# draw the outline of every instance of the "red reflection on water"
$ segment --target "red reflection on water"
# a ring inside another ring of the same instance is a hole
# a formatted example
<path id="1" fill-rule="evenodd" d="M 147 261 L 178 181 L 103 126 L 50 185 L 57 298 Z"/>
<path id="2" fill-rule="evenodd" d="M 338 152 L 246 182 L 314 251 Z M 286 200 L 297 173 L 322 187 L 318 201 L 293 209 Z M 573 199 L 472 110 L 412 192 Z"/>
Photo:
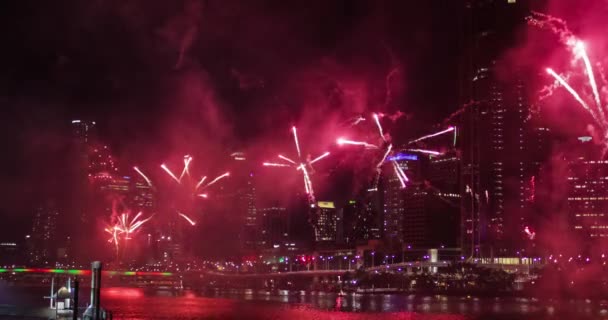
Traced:
<path id="1" fill-rule="evenodd" d="M 101 291 L 102 297 L 131 299 L 142 298 L 144 295 L 143 290 L 138 288 L 114 287 L 108 288 L 102 288 Z"/>

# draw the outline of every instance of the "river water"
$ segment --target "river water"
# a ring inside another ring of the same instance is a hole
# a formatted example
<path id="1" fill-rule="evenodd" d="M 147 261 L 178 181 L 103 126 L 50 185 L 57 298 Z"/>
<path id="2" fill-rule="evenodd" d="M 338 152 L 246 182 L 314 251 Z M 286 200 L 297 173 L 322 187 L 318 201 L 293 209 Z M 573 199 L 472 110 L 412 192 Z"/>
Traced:
<path id="1" fill-rule="evenodd" d="M 272 294 L 262 292 L 232 291 L 213 291 L 209 292 L 183 291 L 176 292 L 131 288 L 116 287 L 102 289 L 102 306 L 112 311 L 115 319 L 139 320 L 144 319 L 271 319 L 275 320 L 292 319 L 314 320 L 318 319 L 359 320 L 383 320 L 387 319 L 430 320 L 495 320 L 509 319 L 522 320 L 550 319 L 555 320 L 586 319 L 608 319 L 608 301 L 586 301 L 582 300 L 548 301 L 520 298 L 483 298 L 436 295 L 431 296 L 398 294 L 362 294 L 340 297 L 334 294 L 315 294 L 295 292 L 279 292 Z M 12 305 L 42 307 L 48 303 L 42 297 L 49 294 L 45 288 L 28 288 L 0 285 L 0 306 Z M 89 299 L 84 291 L 81 300 L 83 304 Z"/>

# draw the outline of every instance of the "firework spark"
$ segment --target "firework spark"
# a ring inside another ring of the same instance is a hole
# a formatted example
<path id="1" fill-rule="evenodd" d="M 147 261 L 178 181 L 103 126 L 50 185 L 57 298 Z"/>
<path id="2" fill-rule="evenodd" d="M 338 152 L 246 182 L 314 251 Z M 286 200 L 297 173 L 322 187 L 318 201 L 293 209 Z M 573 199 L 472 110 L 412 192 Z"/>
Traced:
<path id="1" fill-rule="evenodd" d="M 225 173 L 217 177 L 210 182 L 202 188 L 204 189 L 208 187 L 209 187 L 217 182 L 222 179 L 229 176 L 231 174 L 228 172 Z"/>
<path id="2" fill-rule="evenodd" d="M 330 155 L 330 152 L 325 152 L 325 153 L 310 161 L 309 164 L 310 165 L 311 165 L 326 157 Z"/>
<path id="3" fill-rule="evenodd" d="M 408 142 L 408 144 L 410 144 L 424 140 L 441 135 L 446 133 L 451 132 L 455 130 L 455 127 L 450 127 L 446 129 L 432 134 L 426 135 L 424 136 Z"/>
<path id="4" fill-rule="evenodd" d="M 262 165 L 272 167 L 295 167 L 297 171 L 302 171 L 303 179 L 304 183 L 305 191 L 308 196 L 310 202 L 314 203 L 315 199 L 313 186 L 307 166 L 312 169 L 312 164 L 317 162 L 325 157 L 329 156 L 330 152 L 326 152 L 312 160 L 308 161 L 302 158 L 301 151 L 297 134 L 297 130 L 295 126 L 291 128 L 298 157 L 297 162 L 280 154 L 277 157 L 290 164 L 282 163 L 264 162 Z"/>
<path id="5" fill-rule="evenodd" d="M 441 155 L 442 153 L 437 151 L 421 149 L 406 149 L 406 151 L 415 152 L 416 152 L 433 155 Z"/>
<path id="6" fill-rule="evenodd" d="M 263 164 L 264 166 L 277 167 L 292 167 L 289 165 L 280 163 L 276 163 L 264 162 Z"/>
<path id="7" fill-rule="evenodd" d="M 536 235 L 536 233 L 530 230 L 531 229 L 527 226 L 525 226 L 524 231 L 524 232 L 528 237 L 530 240 L 534 240 L 534 239 Z"/>
<path id="8" fill-rule="evenodd" d="M 552 76 L 567 90 L 584 109 L 588 111 L 593 118 L 598 122 L 600 121 L 598 117 L 595 113 L 580 96 L 577 91 L 572 88 L 566 81 L 565 79 L 556 73 L 550 68 L 546 68 L 546 72 Z"/>
<path id="9" fill-rule="evenodd" d="M 146 182 L 147 182 L 148 186 L 152 187 L 152 184 L 150 179 L 136 166 L 133 167 L 133 168 L 139 175 L 143 177 Z"/>
<path id="10" fill-rule="evenodd" d="M 108 240 L 110 243 L 114 243 L 117 251 L 119 250 L 119 244 L 120 240 L 127 240 L 131 239 L 131 235 L 136 233 L 140 228 L 143 225 L 153 217 L 151 216 L 145 219 L 140 219 L 142 212 L 139 212 L 134 218 L 130 219 L 130 211 L 123 212 L 119 216 L 115 211 L 115 203 L 113 206 L 113 216 L 115 221 L 104 229 L 107 233 L 111 234 L 113 236 Z"/>
<path id="11" fill-rule="evenodd" d="M 402 175 L 403 172 L 399 166 L 395 161 L 392 161 L 393 167 L 394 167 L 395 173 L 399 180 L 402 188 L 405 188 L 406 186 L 405 182 L 404 175 Z"/>
<path id="12" fill-rule="evenodd" d="M 184 166 L 179 178 L 180 183 L 182 179 L 185 174 L 188 174 L 189 176 L 189 165 L 192 160 L 192 157 L 188 155 L 185 155 L 184 158 Z"/>
<path id="13" fill-rule="evenodd" d="M 295 165 L 296 165 L 298 164 L 294 161 L 286 157 L 279 154 L 278 156 L 279 158 L 291 163 Z"/>
<path id="14" fill-rule="evenodd" d="M 382 168 L 392 151 L 393 146 L 388 141 L 385 135 L 379 119 L 380 119 L 378 113 L 373 113 L 372 115 L 379 134 L 383 141 L 382 145 L 376 145 L 361 141 L 356 141 L 350 140 L 343 138 L 339 138 L 335 141 L 339 146 L 348 145 L 352 145 L 363 146 L 367 149 L 383 149 L 384 151 L 380 160 L 376 165 L 376 174 L 373 183 L 373 187 L 367 190 L 372 191 L 376 191 L 378 187 L 379 182 L 382 171 Z M 403 188 L 405 188 L 405 183 L 408 179 L 400 168 L 398 170 L 398 164 L 393 161 L 393 166 L 396 174 Z"/>
<path id="15" fill-rule="evenodd" d="M 584 42 L 580 41 L 576 44 L 575 49 L 582 58 L 584 62 L 590 85 L 592 89 L 597 107 L 603 117 L 603 113 L 599 94 L 597 85 L 591 64 L 588 56 L 586 52 Z"/>
<path id="16" fill-rule="evenodd" d="M 200 181 L 196 184 L 195 189 L 196 190 L 203 184 L 207 177 L 205 176 L 203 176 Z"/>
<path id="17" fill-rule="evenodd" d="M 344 138 L 338 138 L 336 141 L 336 142 L 339 146 L 346 145 L 353 145 L 364 146 L 365 148 L 372 149 L 378 149 L 378 146 L 371 144 L 370 144 L 366 142 L 349 140 Z"/>
<path id="18" fill-rule="evenodd" d="M 173 179 L 178 183 L 182 183 L 180 181 L 170 169 L 163 163 L 162 165 L 161 163 L 161 168 Z"/>
<path id="19" fill-rule="evenodd" d="M 293 126 L 292 129 L 293 134 L 296 148 L 297 150 L 298 157 L 301 158 L 301 153 L 299 144 L 298 139 L 296 128 L 297 127 Z"/>
<path id="20" fill-rule="evenodd" d="M 186 215 L 180 212 L 178 212 L 178 215 L 185 219 L 188 223 L 190 223 L 191 226 L 195 226 L 196 224 L 196 222 L 194 221 Z"/>
<path id="21" fill-rule="evenodd" d="M 379 133 L 382 139 L 386 142 L 386 138 L 384 135 L 382 126 L 381 126 L 378 114 L 375 113 L 371 116 L 373 116 L 375 123 L 379 131 Z"/>
<path id="22" fill-rule="evenodd" d="M 608 121 L 604 109 L 608 106 L 602 106 L 602 103 L 597 82 L 595 76 L 585 43 L 579 39 L 569 30 L 565 21 L 551 16 L 536 12 L 532 12 L 532 15 L 528 19 L 529 24 L 548 30 L 559 36 L 560 42 L 569 49 L 572 55 L 571 65 L 576 66 L 578 61 L 582 59 L 583 65 L 582 72 L 575 70 L 571 70 L 566 73 L 568 77 L 561 76 L 550 68 L 546 69 L 547 73 L 556 80 L 554 84 L 545 88 L 542 92 L 546 93 L 543 97 L 551 95 L 557 84 L 565 88 L 586 112 L 593 118 L 595 125 L 591 126 L 595 129 L 600 129 L 603 135 L 604 153 L 608 148 Z M 581 93 L 585 94 L 588 90 L 584 90 L 585 88 L 574 89 L 567 80 L 569 76 L 573 76 L 577 77 L 582 74 L 586 74 L 588 85 L 592 94 L 588 95 L 581 95 Z M 605 80 L 602 73 L 602 66 L 598 64 L 599 74 L 602 81 L 602 89 L 605 90 Z"/>

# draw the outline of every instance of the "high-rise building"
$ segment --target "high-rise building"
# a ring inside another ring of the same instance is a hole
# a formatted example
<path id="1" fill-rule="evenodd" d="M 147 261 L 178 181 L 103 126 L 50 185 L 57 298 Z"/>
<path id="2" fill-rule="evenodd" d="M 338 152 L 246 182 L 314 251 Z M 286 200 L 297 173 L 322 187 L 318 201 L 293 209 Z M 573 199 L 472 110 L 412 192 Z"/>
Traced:
<path id="1" fill-rule="evenodd" d="M 14 242 L 0 242 L 0 265 L 6 266 L 7 265 L 18 265 L 23 263 L 23 254 L 25 250 L 18 244 Z"/>
<path id="2" fill-rule="evenodd" d="M 94 136 L 96 123 L 93 121 L 76 120 L 72 120 L 72 137 L 74 138 L 75 142 L 83 144 L 88 144 Z"/>
<path id="3" fill-rule="evenodd" d="M 570 161 L 568 165 L 568 175 L 567 179 L 568 185 L 568 221 L 572 229 L 587 246 L 592 245 L 602 240 L 605 244 L 608 240 L 608 179 L 608 161 L 604 160 L 594 160 L 583 157 L 579 157 Z"/>
<path id="4" fill-rule="evenodd" d="M 532 178 L 538 171 L 537 161 L 533 159 L 529 147 L 533 129 L 530 120 L 529 84 L 524 70 L 516 68 L 506 68 L 501 57 L 505 50 L 511 47 L 515 39 L 515 29 L 525 24 L 525 18 L 529 13 L 530 1 L 489 0 L 485 1 L 466 1 L 463 8 L 462 33 L 463 58 L 461 65 L 461 103 L 471 102 L 456 122 L 460 130 L 460 147 L 462 151 L 462 220 L 462 244 L 465 255 L 471 256 L 510 255 L 519 248 L 520 230 L 530 215 L 529 203 L 526 199 L 526 192 Z"/>
<path id="5" fill-rule="evenodd" d="M 250 172 L 245 178 L 239 189 L 239 197 L 240 207 L 244 214 L 244 218 L 245 220 L 242 237 L 242 247 L 248 251 L 255 251 L 262 248 L 262 240 L 260 236 L 260 224 L 256 201 L 256 197 L 255 178 L 253 172 Z"/>
<path id="6" fill-rule="evenodd" d="M 452 150 L 442 155 L 429 159 L 427 178 L 425 182 L 425 187 L 430 196 L 430 202 L 428 208 L 430 212 L 430 224 L 434 238 L 432 243 L 433 247 L 460 248 L 461 244 L 461 229 L 460 225 L 461 219 L 461 159 L 459 153 L 454 150 Z"/>
<path id="7" fill-rule="evenodd" d="M 410 192 L 410 188 L 403 188 L 403 187 L 392 166 L 384 165 L 382 188 L 384 192 L 383 229 L 383 236 L 389 247 L 396 247 L 401 246 L 404 242 L 404 222 L 406 205 L 412 206 L 412 203 L 407 203 L 405 194 Z M 414 182 L 421 181 L 422 168 L 418 155 L 411 153 L 398 153 L 387 160 L 394 161 L 400 167 L 409 179 L 408 185 Z M 421 196 L 417 193 L 413 193 L 408 196 L 409 201 L 419 201 L 414 198 Z"/>
<path id="8" fill-rule="evenodd" d="M 315 240 L 318 243 L 330 244 L 335 245 L 337 238 L 337 234 L 338 214 L 334 202 L 318 201 L 317 204 L 317 214 L 314 225 Z"/>
<path id="9" fill-rule="evenodd" d="M 262 229 L 261 233 L 263 246 L 268 249 L 281 247 L 290 242 L 289 233 L 289 215 L 286 208 L 282 207 L 266 207 L 258 210 L 262 221 Z"/>
<path id="10" fill-rule="evenodd" d="M 118 169 L 116 161 L 107 145 L 91 146 L 90 145 L 88 155 L 88 169 L 87 167 L 88 177 L 91 179 L 97 178 L 102 179 L 105 177 L 111 176 L 117 173 Z"/>
<path id="11" fill-rule="evenodd" d="M 71 234 L 73 238 L 73 247 L 74 257 L 78 259 L 88 260 L 90 234 L 95 228 L 94 208 L 90 206 L 94 199 L 91 186 L 89 179 L 90 151 L 96 137 L 96 126 L 95 122 L 82 120 L 72 120 L 70 125 L 72 140 L 70 147 L 69 157 L 68 162 L 69 162 L 68 183 L 70 196 L 65 204 L 66 212 L 63 218 L 68 229 L 68 233 L 75 227 L 88 231 Z"/>
<path id="12" fill-rule="evenodd" d="M 133 210 L 138 212 L 141 211 L 148 213 L 155 212 L 156 204 L 156 198 L 154 193 L 154 189 L 144 180 L 141 178 L 131 179 L 131 183 L 129 187 L 130 190 L 129 195 L 129 202 L 132 209 Z"/>
<path id="13" fill-rule="evenodd" d="M 48 202 L 37 207 L 34 214 L 32 229 L 28 239 L 27 238 L 28 252 L 28 257 L 30 262 L 35 265 L 51 265 L 56 257 L 57 241 L 57 222 L 59 215 L 59 211 L 53 202 Z"/>

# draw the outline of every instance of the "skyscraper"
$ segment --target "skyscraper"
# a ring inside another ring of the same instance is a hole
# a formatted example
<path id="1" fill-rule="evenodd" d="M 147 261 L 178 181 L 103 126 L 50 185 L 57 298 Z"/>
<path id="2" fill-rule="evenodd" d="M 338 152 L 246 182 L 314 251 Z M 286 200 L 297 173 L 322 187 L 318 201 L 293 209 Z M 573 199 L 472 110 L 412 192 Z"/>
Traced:
<path id="1" fill-rule="evenodd" d="M 240 200 L 242 203 L 242 209 L 245 213 L 245 220 L 243 234 L 243 247 L 248 250 L 255 250 L 261 248 L 260 229 L 260 222 L 258 218 L 258 214 L 256 200 L 256 192 L 254 176 L 252 172 L 246 177 L 244 185 L 241 186 L 240 195 Z"/>
<path id="2" fill-rule="evenodd" d="M 266 207 L 259 210 L 262 222 L 261 226 L 263 231 L 261 233 L 263 246 L 268 249 L 279 248 L 290 242 L 289 233 L 289 215 L 286 208 L 282 207 Z"/>
<path id="3" fill-rule="evenodd" d="M 608 243 L 608 179 L 608 161 L 604 160 L 592 160 L 584 157 L 580 157 L 570 161 L 568 166 L 569 172 L 567 179 L 568 185 L 568 221 L 572 229 L 585 245 L 590 246 L 596 245 L 600 243 Z"/>
<path id="4" fill-rule="evenodd" d="M 529 148 L 531 124 L 530 119 L 529 84 L 524 70 L 504 65 L 501 55 L 513 44 L 517 28 L 525 24 L 524 18 L 529 14 L 530 1 L 489 0 L 485 1 L 468 1 L 463 8 L 462 33 L 461 43 L 464 51 L 461 67 L 461 103 L 471 102 L 456 122 L 461 130 L 460 147 L 462 151 L 463 170 L 462 207 L 462 243 L 466 256 L 510 255 L 519 247 L 517 230 L 524 224 L 529 212 L 525 191 L 532 177 L 536 174 Z"/>
<path id="5" fill-rule="evenodd" d="M 315 240 L 317 243 L 321 243 L 326 244 L 335 245 L 337 237 L 337 233 L 338 213 L 336 208 L 334 202 L 320 201 L 317 204 L 318 209 L 315 224 L 314 223 Z"/>
<path id="6" fill-rule="evenodd" d="M 424 196 L 414 191 L 410 188 L 403 188 L 400 181 L 396 175 L 392 166 L 386 165 L 384 167 L 382 185 L 384 193 L 383 228 L 383 236 L 389 247 L 400 247 L 404 242 L 404 229 L 406 205 L 412 209 L 411 214 L 416 214 L 413 209 L 414 202 L 424 201 L 416 198 Z M 397 164 L 409 178 L 408 186 L 414 183 L 420 183 L 421 179 L 422 169 L 418 155 L 411 153 L 397 153 L 388 160 L 394 160 Z M 406 202 L 406 193 L 409 195 Z"/>
<path id="7" fill-rule="evenodd" d="M 29 239 L 27 239 L 28 251 L 28 257 L 31 264 L 38 265 L 42 265 L 46 266 L 51 265 L 56 257 L 57 243 L 58 238 L 57 231 L 57 222 L 59 215 L 59 211 L 53 202 L 48 202 L 37 207 L 34 214 L 32 227 Z"/>

